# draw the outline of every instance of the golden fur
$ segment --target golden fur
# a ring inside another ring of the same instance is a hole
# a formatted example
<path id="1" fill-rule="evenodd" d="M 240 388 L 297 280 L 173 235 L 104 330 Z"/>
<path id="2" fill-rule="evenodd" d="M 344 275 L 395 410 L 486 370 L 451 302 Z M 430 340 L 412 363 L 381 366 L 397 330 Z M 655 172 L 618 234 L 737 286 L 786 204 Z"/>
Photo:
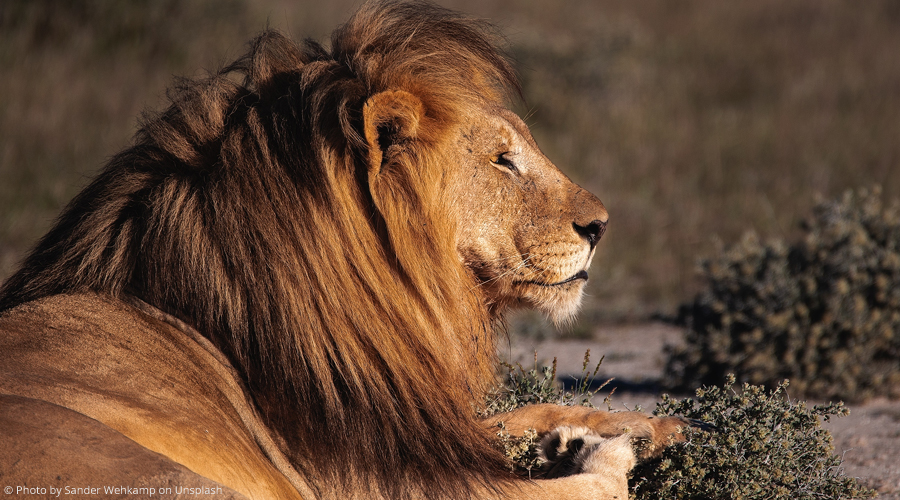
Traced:
<path id="1" fill-rule="evenodd" d="M 378 494 L 387 498 L 461 497 L 506 489 L 512 479 L 487 427 L 473 416 L 495 374 L 494 323 L 506 307 L 533 305 L 561 318 L 575 311 L 593 250 L 607 220 L 601 202 L 569 181 L 542 156 L 521 121 L 501 106 L 519 88 L 510 64 L 496 49 L 489 27 L 426 3 L 368 4 L 332 36 L 330 51 L 312 41 L 299 46 L 274 31 L 257 37 L 247 55 L 208 79 L 180 81 L 170 93 L 171 105 L 160 114 L 146 118 L 133 146 L 121 153 L 66 208 L 55 225 L 0 291 L 0 311 L 54 295 L 91 293 L 128 302 L 135 298 L 197 330 L 231 362 L 272 438 L 317 497 Z M 487 203 L 503 192 L 513 198 L 502 206 Z M 515 168 L 502 155 L 508 153 L 521 163 Z M 491 136 L 498 127 L 506 131 L 500 140 Z M 472 174 L 455 167 L 474 164 Z"/>

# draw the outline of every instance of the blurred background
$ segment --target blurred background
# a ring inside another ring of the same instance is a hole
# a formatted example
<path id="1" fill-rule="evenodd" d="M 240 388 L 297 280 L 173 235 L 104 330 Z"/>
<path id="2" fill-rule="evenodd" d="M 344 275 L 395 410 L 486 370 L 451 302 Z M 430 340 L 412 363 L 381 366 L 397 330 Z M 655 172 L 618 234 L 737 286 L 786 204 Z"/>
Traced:
<path id="1" fill-rule="evenodd" d="M 604 200 L 612 220 L 592 265 L 588 299 L 579 323 L 560 332 L 576 338 L 600 324 L 644 321 L 656 315 L 670 315 L 699 290 L 696 261 L 739 239 L 745 231 L 788 240 L 818 199 L 835 197 L 845 190 L 880 185 L 889 200 L 900 194 L 900 2 L 893 0 L 752 0 L 724 2 L 717 0 L 446 0 L 437 3 L 491 20 L 502 29 L 524 84 L 526 102 L 514 103 L 546 153 L 563 171 Z M 0 5 L 0 279 L 6 278 L 63 206 L 111 155 L 129 145 L 141 111 L 164 106 L 165 90 L 175 76 L 200 76 L 242 55 L 247 41 L 267 25 L 296 37 L 323 40 L 356 9 L 360 1 L 200 0 L 73 1 L 1 0 Z M 544 335 L 548 326 L 530 315 L 511 324 L 526 335 Z"/>

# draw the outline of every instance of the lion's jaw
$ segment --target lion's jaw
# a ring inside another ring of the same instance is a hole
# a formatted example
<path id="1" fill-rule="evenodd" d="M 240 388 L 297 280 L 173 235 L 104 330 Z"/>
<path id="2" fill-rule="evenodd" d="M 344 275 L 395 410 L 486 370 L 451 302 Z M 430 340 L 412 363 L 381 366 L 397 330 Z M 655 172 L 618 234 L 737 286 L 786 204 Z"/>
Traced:
<path id="1" fill-rule="evenodd" d="M 474 276 L 492 310 L 497 314 L 510 307 L 532 307 L 543 312 L 556 322 L 564 322 L 572 318 L 579 308 L 595 246 L 605 230 L 609 215 L 600 200 L 568 179 L 542 154 L 526 126 L 518 116 L 505 109 L 489 108 L 461 124 L 454 149 L 461 154 L 447 163 L 453 165 L 448 202 L 457 222 L 457 248 L 464 263 Z"/>

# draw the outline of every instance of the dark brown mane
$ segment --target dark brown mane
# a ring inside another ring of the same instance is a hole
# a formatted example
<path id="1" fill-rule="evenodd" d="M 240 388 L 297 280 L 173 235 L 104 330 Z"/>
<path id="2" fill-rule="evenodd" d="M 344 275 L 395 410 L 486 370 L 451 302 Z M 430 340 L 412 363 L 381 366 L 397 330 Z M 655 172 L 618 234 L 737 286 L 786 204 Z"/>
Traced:
<path id="1" fill-rule="evenodd" d="M 499 102 L 518 89 L 511 66 L 496 50 L 488 27 L 427 3 L 370 3 L 332 36 L 330 49 L 309 41 L 300 47 L 274 31 L 261 34 L 244 57 L 207 79 L 178 81 L 169 96 L 172 103 L 163 113 L 145 118 L 133 146 L 115 156 L 95 180 L 68 205 L 50 231 L 0 291 L 0 311 L 46 296 L 89 290 L 116 297 L 132 295 L 193 325 L 231 358 L 244 376 L 264 417 L 285 442 L 294 465 L 324 493 L 336 484 L 346 484 L 348 492 L 372 488 L 389 497 L 415 497 L 424 490 L 459 497 L 504 474 L 503 457 L 492 449 L 473 412 L 491 378 L 494 352 L 491 317 L 456 253 L 451 222 L 441 217 L 442 197 L 431 175 L 448 128 L 473 102 Z M 420 98 L 426 111 L 419 137 L 409 146 L 414 161 L 391 166 L 375 192 L 366 176 L 367 144 L 363 136 L 362 108 L 367 99 L 384 90 L 404 90 Z"/>

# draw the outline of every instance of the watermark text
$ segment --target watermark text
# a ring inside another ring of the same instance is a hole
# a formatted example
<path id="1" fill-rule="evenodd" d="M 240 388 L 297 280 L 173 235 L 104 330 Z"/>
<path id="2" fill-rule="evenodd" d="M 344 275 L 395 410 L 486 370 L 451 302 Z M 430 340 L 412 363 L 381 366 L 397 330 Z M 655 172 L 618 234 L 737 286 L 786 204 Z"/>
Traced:
<path id="1" fill-rule="evenodd" d="M 130 496 L 151 498 L 166 496 L 219 496 L 224 494 L 223 488 L 219 486 L 210 487 L 202 486 L 183 487 L 179 486 L 152 487 L 118 486 L 92 486 L 88 485 L 70 486 L 4 486 L 5 495 L 17 495 L 26 496 L 39 495 L 45 497 L 68 497 L 79 498 L 114 495 L 119 496 Z"/>

